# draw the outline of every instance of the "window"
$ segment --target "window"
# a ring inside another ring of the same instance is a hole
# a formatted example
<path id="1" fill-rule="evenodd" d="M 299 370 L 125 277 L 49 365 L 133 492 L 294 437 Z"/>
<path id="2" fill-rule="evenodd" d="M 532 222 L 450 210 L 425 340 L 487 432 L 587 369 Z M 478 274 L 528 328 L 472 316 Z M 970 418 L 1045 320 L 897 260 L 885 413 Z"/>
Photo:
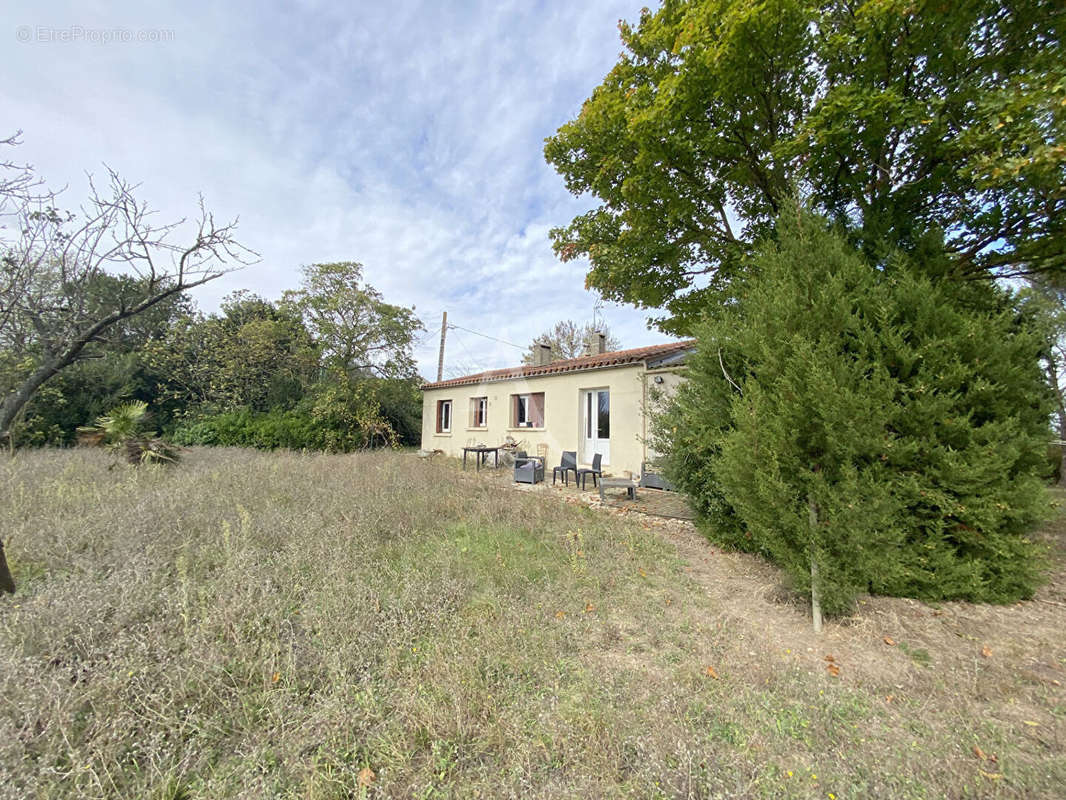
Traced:
<path id="1" fill-rule="evenodd" d="M 437 403 L 436 433 L 449 433 L 451 430 L 451 422 L 452 400 L 442 400 Z"/>
<path id="2" fill-rule="evenodd" d="M 488 397 L 476 397 L 471 399 L 471 427 L 487 427 L 487 413 Z"/>
<path id="3" fill-rule="evenodd" d="M 586 431 L 585 435 L 587 439 L 597 438 L 605 440 L 610 438 L 610 408 L 609 391 L 605 390 L 585 392 L 586 403 L 585 420 Z"/>
<path id="4" fill-rule="evenodd" d="M 544 393 L 536 393 L 512 395 L 512 427 L 519 428 L 544 428 Z"/>

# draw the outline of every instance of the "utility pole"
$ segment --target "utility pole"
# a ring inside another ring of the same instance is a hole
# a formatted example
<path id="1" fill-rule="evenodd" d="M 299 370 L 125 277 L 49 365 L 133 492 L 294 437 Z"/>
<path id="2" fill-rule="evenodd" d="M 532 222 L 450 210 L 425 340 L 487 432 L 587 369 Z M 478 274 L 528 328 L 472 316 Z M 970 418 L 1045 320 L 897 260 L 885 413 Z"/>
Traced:
<path id="1" fill-rule="evenodd" d="M 443 378 L 444 351 L 447 326 L 447 312 L 444 310 L 442 317 L 441 333 L 440 340 L 438 365 L 437 378 L 437 382 L 440 382 Z"/>

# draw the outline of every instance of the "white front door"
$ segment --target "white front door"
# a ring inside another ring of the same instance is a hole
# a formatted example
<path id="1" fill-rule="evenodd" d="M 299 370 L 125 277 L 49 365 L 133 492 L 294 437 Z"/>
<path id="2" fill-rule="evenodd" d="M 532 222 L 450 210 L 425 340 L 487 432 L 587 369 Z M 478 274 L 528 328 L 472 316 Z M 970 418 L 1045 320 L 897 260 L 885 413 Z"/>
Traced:
<path id="1" fill-rule="evenodd" d="M 610 459 L 609 443 L 610 431 L 610 403 L 609 390 L 605 389 L 583 390 L 581 400 L 582 404 L 583 448 L 581 459 L 582 463 L 591 464 L 594 455 L 598 453 L 602 456 L 602 464 L 607 465 Z"/>

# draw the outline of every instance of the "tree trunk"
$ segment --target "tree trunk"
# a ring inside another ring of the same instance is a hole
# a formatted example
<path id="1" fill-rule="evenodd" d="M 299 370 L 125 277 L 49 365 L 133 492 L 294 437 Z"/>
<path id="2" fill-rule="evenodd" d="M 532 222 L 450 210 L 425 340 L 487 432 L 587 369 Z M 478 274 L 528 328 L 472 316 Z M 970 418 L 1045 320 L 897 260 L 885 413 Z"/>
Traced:
<path id="1" fill-rule="evenodd" d="M 822 613 L 820 595 L 820 581 L 814 546 L 818 523 L 818 510 L 813 498 L 808 496 L 809 522 L 811 533 L 811 552 L 810 557 L 812 616 L 814 633 L 820 634 L 822 629 Z"/>
<path id="2" fill-rule="evenodd" d="M 50 378 L 74 360 L 78 353 L 74 353 L 67 361 L 62 358 L 53 358 L 29 375 L 18 388 L 6 396 L 0 404 L 0 442 L 6 440 L 13 445 L 13 427 L 19 413 L 40 387 Z"/>
<path id="3" fill-rule="evenodd" d="M 14 593 L 16 589 L 14 580 L 8 566 L 2 540 L 0 543 L 0 592 Z"/>

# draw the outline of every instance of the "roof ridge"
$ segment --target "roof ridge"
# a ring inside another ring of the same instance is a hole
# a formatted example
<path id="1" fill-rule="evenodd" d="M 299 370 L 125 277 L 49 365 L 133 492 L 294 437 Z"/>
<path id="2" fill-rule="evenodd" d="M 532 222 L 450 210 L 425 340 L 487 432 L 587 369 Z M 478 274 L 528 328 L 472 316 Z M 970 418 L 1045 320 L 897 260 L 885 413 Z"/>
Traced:
<path id="1" fill-rule="evenodd" d="M 435 382 L 427 382 L 422 385 L 422 390 L 473 384 L 495 380 L 504 380 L 553 374 L 597 367 L 606 367 L 635 362 L 659 353 L 683 350 L 695 346 L 696 339 L 686 339 L 673 342 L 581 356 L 574 358 L 554 361 L 544 365 L 523 365 L 495 369 Z"/>

